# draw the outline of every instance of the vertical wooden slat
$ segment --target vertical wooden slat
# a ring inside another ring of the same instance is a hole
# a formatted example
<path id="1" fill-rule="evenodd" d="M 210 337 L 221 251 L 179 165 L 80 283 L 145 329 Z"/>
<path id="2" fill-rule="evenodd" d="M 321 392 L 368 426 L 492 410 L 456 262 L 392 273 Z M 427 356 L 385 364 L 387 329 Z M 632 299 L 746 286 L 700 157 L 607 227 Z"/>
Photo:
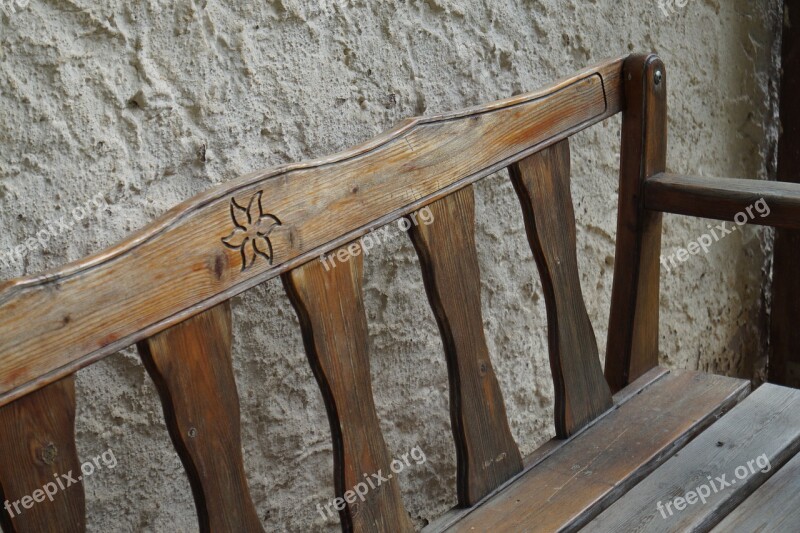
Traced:
<path id="1" fill-rule="evenodd" d="M 797 326 L 797 318 L 800 314 L 800 259 L 797 254 L 800 249 L 800 231 L 777 229 L 775 233 L 770 331 L 769 381 L 800 388 L 800 330 Z M 784 2 L 785 22 L 782 37 L 782 74 L 780 98 L 780 116 L 781 132 L 778 145 L 777 179 L 781 181 L 800 182 L 800 100 L 797 96 L 800 91 L 800 1 L 788 0 Z"/>
<path id="2" fill-rule="evenodd" d="M 370 532 L 393 532 L 414 531 L 403 505 L 397 480 L 390 469 L 391 460 L 380 428 L 373 398 L 369 365 L 367 324 L 362 295 L 363 260 L 359 243 L 347 245 L 349 260 L 342 262 L 332 261 L 324 265 L 316 259 L 283 275 L 282 280 L 299 318 L 309 362 L 320 387 L 326 406 L 331 428 L 334 456 L 334 483 L 337 498 L 345 498 L 346 491 L 367 490 L 363 498 L 341 502 L 340 517 L 343 531 Z M 387 479 L 381 483 L 376 475 Z"/>
<path id="3" fill-rule="evenodd" d="M 0 506 L 0 523 L 5 533 L 42 532 L 72 533 L 85 531 L 85 500 L 81 469 L 74 439 L 75 405 L 74 375 L 70 375 L 0 408 Z"/>
<path id="4" fill-rule="evenodd" d="M 263 529 L 250 496 L 243 464 L 240 430 L 239 400 L 233 372 L 231 354 L 232 332 L 230 303 L 227 301 L 137 344 L 141 357 L 159 392 L 170 436 L 186 470 L 194 496 L 201 532 L 223 532 L 230 531 L 259 532 Z"/>
<path id="5" fill-rule="evenodd" d="M 484 333 L 480 293 L 480 276 L 474 237 L 474 196 L 472 186 L 468 186 L 429 205 L 431 219 L 425 224 L 419 215 L 410 224 L 410 235 L 419 257 L 426 289 L 443 341 L 449 376 L 451 420 L 457 455 L 457 482 L 458 498 L 460 506 L 471 506 L 522 469 L 522 458 L 508 426 L 503 398 L 491 363 Z"/>
<path id="6" fill-rule="evenodd" d="M 611 394 L 602 372 L 595 335 L 582 296 L 577 262 L 575 217 L 570 194 L 570 153 L 568 140 L 564 140 L 510 166 L 510 175 L 521 204 L 528 237 L 539 271 L 547 309 L 550 360 L 555 388 L 555 425 L 558 438 L 566 438 L 612 406 Z"/>
<path id="7" fill-rule="evenodd" d="M 644 180 L 665 170 L 667 134 L 666 71 L 663 62 L 656 56 L 633 55 L 626 59 L 623 68 L 625 104 L 623 109 L 618 218 L 613 282 L 606 357 L 605 376 L 613 391 L 617 391 L 658 364 L 659 281 L 662 213 L 644 210 Z"/>

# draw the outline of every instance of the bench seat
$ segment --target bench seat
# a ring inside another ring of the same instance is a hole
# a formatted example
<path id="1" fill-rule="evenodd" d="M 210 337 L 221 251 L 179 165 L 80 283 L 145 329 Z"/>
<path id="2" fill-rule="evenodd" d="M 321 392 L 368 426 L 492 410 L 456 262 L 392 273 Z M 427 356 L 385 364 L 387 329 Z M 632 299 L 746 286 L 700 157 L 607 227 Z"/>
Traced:
<path id="1" fill-rule="evenodd" d="M 564 441 L 553 440 L 526 462 L 526 470 L 473 508 L 454 510 L 426 528 L 424 532 L 512 531 L 516 533 L 582 531 L 588 533 L 706 531 L 718 532 L 797 531 L 800 502 L 800 391 L 767 383 L 748 396 L 750 382 L 690 371 L 667 371 L 657 367 L 615 396 L 615 408 L 581 433 Z"/>
<path id="2" fill-rule="evenodd" d="M 585 430 L 566 440 L 552 440 L 528 460 L 525 471 L 481 503 L 469 509 L 455 510 L 428 526 L 424 532 L 444 531 L 459 532 L 485 531 L 544 532 L 576 530 L 596 516 L 744 398 L 751 388 L 748 381 L 691 371 L 670 371 L 657 367 L 615 395 L 615 408 Z"/>

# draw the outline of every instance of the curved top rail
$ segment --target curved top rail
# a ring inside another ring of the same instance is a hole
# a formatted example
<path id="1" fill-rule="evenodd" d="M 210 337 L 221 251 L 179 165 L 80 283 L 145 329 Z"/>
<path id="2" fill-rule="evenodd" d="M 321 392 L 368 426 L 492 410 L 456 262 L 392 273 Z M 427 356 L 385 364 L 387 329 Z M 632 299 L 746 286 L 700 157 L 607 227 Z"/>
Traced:
<path id="1" fill-rule="evenodd" d="M 248 174 L 205 192 L 181 204 L 116 246 L 58 269 L 0 284 L 0 406 L 217 304 L 400 217 L 622 110 L 621 77 L 624 57 L 599 64 L 541 90 L 457 112 L 430 117 L 409 119 L 371 140 L 336 155 Z"/>

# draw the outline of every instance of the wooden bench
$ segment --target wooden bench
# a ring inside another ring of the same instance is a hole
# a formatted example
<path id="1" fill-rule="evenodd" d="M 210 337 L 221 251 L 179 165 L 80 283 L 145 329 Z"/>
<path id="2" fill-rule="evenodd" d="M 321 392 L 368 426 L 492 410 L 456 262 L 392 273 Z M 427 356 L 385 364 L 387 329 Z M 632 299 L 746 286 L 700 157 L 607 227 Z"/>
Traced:
<path id="1" fill-rule="evenodd" d="M 335 492 L 345 505 L 340 514 L 343 531 L 392 532 L 413 530 L 395 478 L 371 488 L 361 500 L 350 493 L 369 473 L 390 472 L 390 457 L 381 432 L 371 390 L 360 237 L 388 223 L 430 208 L 434 224 L 408 224 L 429 300 L 440 329 L 449 373 L 451 418 L 457 458 L 457 507 L 426 527 L 426 531 L 566 531 L 586 527 L 588 531 L 717 529 L 777 531 L 797 522 L 800 499 L 800 392 L 766 384 L 748 398 L 749 381 L 689 371 L 668 371 L 658 366 L 659 265 L 662 212 L 729 220 L 762 198 L 770 212 L 750 222 L 800 230 L 800 184 L 696 177 L 666 174 L 666 70 L 656 55 L 635 55 L 603 63 L 537 92 L 446 115 L 407 120 L 385 134 L 339 155 L 250 174 L 189 200 L 117 246 L 61 269 L 0 284 L 0 500 L 13 503 L 1 512 L 4 531 L 84 531 L 83 487 L 71 487 L 54 498 L 28 507 L 23 499 L 61 474 L 81 469 L 74 440 L 74 372 L 134 343 L 161 396 L 167 427 L 191 483 L 201 531 L 263 531 L 263 525 L 250 498 L 242 459 L 238 396 L 231 363 L 231 297 L 279 275 L 299 318 L 308 358 L 328 410 L 333 443 Z M 546 302 L 550 359 L 555 392 L 555 439 L 524 459 L 512 437 L 484 336 L 474 232 L 473 182 L 506 167 L 517 193 Z M 570 179 L 569 136 L 622 112 L 618 226 L 605 372 L 580 290 Z M 346 260 L 322 263 L 321 255 L 337 254 Z M 731 485 L 708 485 L 724 475 Z M 23 502 L 25 513 L 15 513 L 13 502 Z"/>

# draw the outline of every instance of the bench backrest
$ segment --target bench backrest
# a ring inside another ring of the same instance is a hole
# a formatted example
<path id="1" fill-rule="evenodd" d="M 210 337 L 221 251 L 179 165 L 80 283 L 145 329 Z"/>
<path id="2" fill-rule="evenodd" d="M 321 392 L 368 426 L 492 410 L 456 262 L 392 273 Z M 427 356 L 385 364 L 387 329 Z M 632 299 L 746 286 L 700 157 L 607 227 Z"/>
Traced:
<path id="1" fill-rule="evenodd" d="M 408 120 L 369 142 L 330 157 L 250 174 L 189 200 L 117 246 L 57 270 L 0 284 L 0 500 L 27 493 L 78 465 L 74 441 L 74 372 L 135 342 L 160 393 L 170 434 L 190 478 L 202 531 L 257 531 L 262 528 L 248 491 L 241 455 L 238 397 L 231 364 L 231 297 L 279 275 L 298 314 L 310 363 L 323 395 L 331 424 L 337 496 L 344 496 L 370 472 L 390 471 L 389 459 L 371 393 L 366 316 L 362 296 L 362 246 L 369 246 L 369 232 L 404 217 L 421 264 L 425 287 L 442 336 L 450 381 L 451 417 L 457 453 L 458 504 L 469 507 L 522 470 L 522 458 L 509 430 L 504 404 L 484 337 L 474 230 L 473 182 L 507 167 L 522 208 L 529 243 L 539 270 L 547 308 L 550 358 L 555 390 L 555 424 L 558 437 L 568 437 L 612 406 L 611 393 L 657 363 L 659 215 L 642 209 L 642 180 L 664 170 L 666 127 L 666 76 L 659 58 L 638 55 L 602 63 L 542 90 L 456 113 Z M 605 378 L 580 287 L 571 196 L 569 136 L 622 111 L 623 117 L 618 234 Z M 369 491 L 364 501 L 347 502 L 340 514 L 344 530 L 393 531 L 412 529 L 395 479 Z M 83 530 L 83 492 L 73 491 L 53 504 L 35 507 L 19 517 L 3 511 L 1 524 L 9 530 Z"/>

